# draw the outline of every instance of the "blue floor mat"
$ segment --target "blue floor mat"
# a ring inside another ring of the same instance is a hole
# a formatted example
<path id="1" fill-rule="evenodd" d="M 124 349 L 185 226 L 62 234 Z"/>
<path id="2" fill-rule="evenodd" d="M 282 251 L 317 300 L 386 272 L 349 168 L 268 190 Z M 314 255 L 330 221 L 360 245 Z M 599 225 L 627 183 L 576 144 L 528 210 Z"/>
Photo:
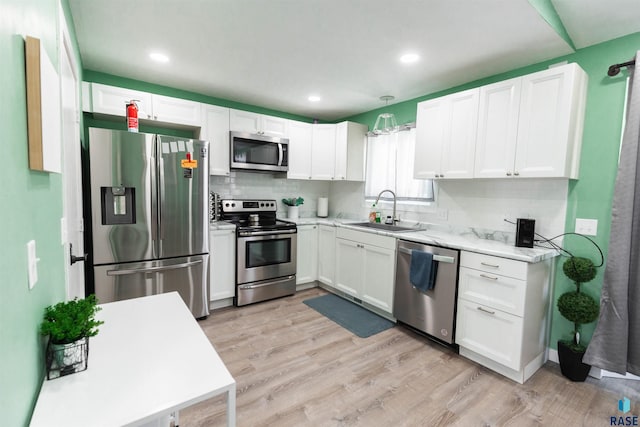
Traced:
<path id="1" fill-rule="evenodd" d="M 305 300 L 302 302 L 318 312 L 361 338 L 365 338 L 376 334 L 394 326 L 394 323 L 367 310 L 347 300 L 332 294 L 325 295 Z"/>

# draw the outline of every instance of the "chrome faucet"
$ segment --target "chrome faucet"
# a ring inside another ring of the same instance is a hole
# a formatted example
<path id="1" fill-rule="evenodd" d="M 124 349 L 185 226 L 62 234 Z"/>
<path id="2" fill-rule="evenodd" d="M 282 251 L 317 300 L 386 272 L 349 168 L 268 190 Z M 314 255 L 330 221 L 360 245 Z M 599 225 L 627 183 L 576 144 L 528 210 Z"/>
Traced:
<path id="1" fill-rule="evenodd" d="M 393 206 L 392 221 L 392 225 L 396 225 L 394 224 L 399 221 L 396 218 L 396 195 L 393 191 L 389 189 L 384 189 L 386 190 L 383 190 L 379 193 L 375 202 L 376 206 L 377 206 L 379 201 L 382 194 L 386 192 L 390 192 L 393 196 Z"/>

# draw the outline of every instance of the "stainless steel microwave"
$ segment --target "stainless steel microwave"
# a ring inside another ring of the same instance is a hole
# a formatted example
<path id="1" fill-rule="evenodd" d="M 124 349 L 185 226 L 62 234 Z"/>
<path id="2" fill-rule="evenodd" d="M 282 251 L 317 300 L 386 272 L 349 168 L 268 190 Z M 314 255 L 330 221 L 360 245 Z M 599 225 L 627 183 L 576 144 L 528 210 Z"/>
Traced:
<path id="1" fill-rule="evenodd" d="M 231 169 L 240 170 L 250 170 L 264 172 L 286 172 L 288 169 L 288 146 L 289 140 L 286 138 L 281 138 L 243 132 L 230 131 L 230 165 Z"/>

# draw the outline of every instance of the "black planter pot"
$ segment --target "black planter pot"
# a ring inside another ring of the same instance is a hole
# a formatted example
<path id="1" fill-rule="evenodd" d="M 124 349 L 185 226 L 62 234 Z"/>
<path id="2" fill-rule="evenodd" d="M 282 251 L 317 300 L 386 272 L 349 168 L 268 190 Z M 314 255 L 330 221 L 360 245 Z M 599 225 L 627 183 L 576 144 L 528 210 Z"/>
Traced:
<path id="1" fill-rule="evenodd" d="M 582 362 L 584 352 L 577 352 L 573 350 L 567 345 L 559 340 L 557 344 L 558 348 L 558 354 L 561 371 L 564 376 L 574 382 L 584 382 L 588 376 L 591 366 Z"/>

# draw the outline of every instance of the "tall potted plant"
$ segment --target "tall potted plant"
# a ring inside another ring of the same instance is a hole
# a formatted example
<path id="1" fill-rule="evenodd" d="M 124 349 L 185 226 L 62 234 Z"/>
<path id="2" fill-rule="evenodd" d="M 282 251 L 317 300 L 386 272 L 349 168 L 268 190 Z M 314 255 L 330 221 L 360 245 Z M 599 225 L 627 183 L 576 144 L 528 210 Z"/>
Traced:
<path id="1" fill-rule="evenodd" d="M 558 340 L 558 355 L 562 374 L 573 381 L 584 381 L 589 373 L 590 365 L 582 363 L 582 358 L 587 348 L 581 341 L 580 330 L 582 324 L 587 324 L 597 320 L 599 313 L 599 305 L 595 299 L 581 291 L 581 285 L 594 279 L 596 275 L 596 268 L 593 262 L 587 258 L 577 257 L 570 257 L 563 265 L 563 273 L 574 282 L 577 290 L 568 292 L 560 296 L 557 302 L 557 306 L 561 315 L 574 324 L 571 340 Z"/>
<path id="2" fill-rule="evenodd" d="M 41 334 L 49 337 L 46 355 L 48 380 L 86 369 L 88 354 L 88 338 L 98 334 L 98 327 L 105 322 L 94 319 L 100 309 L 97 305 L 97 300 L 94 294 L 84 299 L 75 299 L 46 307 L 43 320 L 40 329 Z"/>

